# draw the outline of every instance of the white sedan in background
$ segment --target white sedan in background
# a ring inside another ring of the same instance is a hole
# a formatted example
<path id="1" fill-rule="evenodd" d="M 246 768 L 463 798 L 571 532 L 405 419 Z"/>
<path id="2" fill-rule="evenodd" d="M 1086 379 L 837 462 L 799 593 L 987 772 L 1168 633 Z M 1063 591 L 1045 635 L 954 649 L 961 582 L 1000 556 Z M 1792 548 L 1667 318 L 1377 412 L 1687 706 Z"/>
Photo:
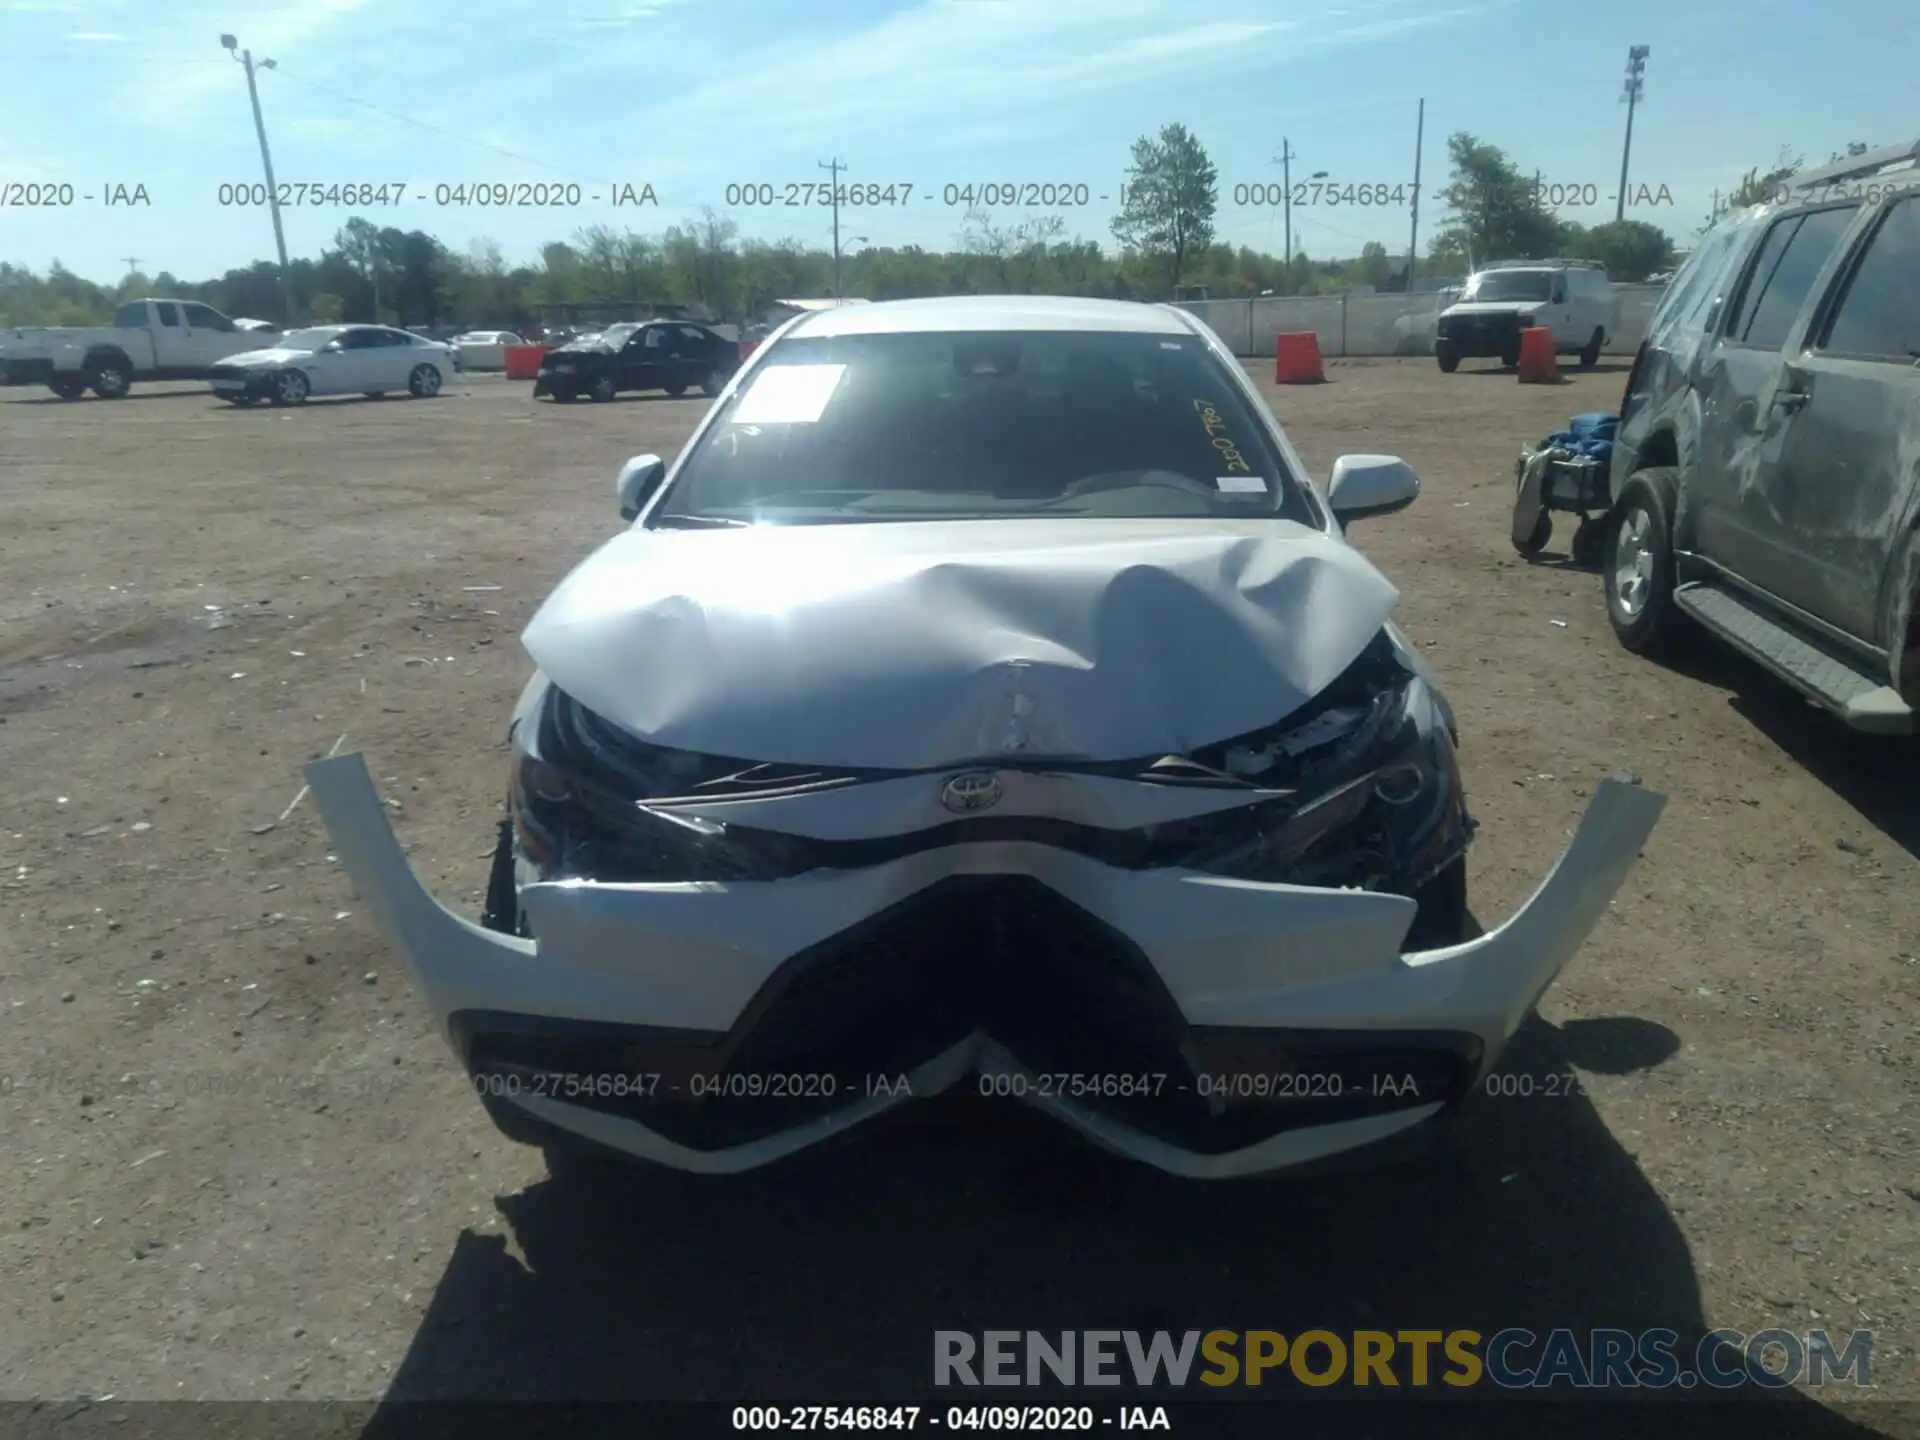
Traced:
<path id="1" fill-rule="evenodd" d="M 504 351 L 506 347 L 523 343 L 521 337 L 513 331 L 472 331 L 456 336 L 449 343 L 454 352 L 459 368 L 464 371 L 488 371 L 505 369 Z"/>
<path id="2" fill-rule="evenodd" d="M 332 325 L 295 330 L 279 337 L 271 347 L 234 354 L 209 370 L 213 393 L 239 407 L 265 399 L 276 405 L 301 404 L 311 396 L 362 394 L 375 398 L 401 389 L 417 398 L 433 398 L 457 371 L 450 346 L 402 330 L 380 325 Z"/>

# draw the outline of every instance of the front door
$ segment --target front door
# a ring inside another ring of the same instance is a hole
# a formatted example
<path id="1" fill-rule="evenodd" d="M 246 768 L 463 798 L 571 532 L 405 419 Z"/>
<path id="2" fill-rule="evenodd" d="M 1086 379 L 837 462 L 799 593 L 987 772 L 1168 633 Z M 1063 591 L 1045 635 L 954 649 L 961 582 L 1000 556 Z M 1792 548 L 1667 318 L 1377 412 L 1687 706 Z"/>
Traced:
<path id="1" fill-rule="evenodd" d="M 1775 461 L 1763 474 L 1761 485 L 1775 495 L 1788 532 L 1775 593 L 1868 644 L 1888 646 L 1886 588 L 1891 563 L 1911 528 L 1920 492 L 1920 269 L 1920 195 L 1891 204 L 1842 280 L 1837 302 L 1817 325 L 1814 346 L 1790 363 L 1775 401 L 1781 435 Z"/>
<path id="2" fill-rule="evenodd" d="M 650 324 L 635 333 L 623 348 L 620 360 L 620 388 L 624 390 L 652 390 L 662 388 L 667 380 L 669 357 L 669 325 Z"/>
<path id="3" fill-rule="evenodd" d="M 1697 503 L 1697 541 L 1701 553 L 1750 583 L 1786 599 L 1780 585 L 1792 588 L 1786 516 L 1764 480 L 1783 440 L 1781 422 L 1793 402 L 1776 403 L 1789 359 L 1797 354 L 1812 305 L 1842 239 L 1855 217 L 1857 206 L 1845 205 L 1783 217 L 1772 225 L 1750 261 L 1730 303 L 1722 332 L 1702 367 L 1698 461 L 1690 479 Z"/>
<path id="4" fill-rule="evenodd" d="M 325 348 L 315 356 L 309 370 L 312 394 L 344 394 L 379 389 L 377 350 L 379 332 L 367 327 L 346 330 L 337 337 L 338 349 Z"/>

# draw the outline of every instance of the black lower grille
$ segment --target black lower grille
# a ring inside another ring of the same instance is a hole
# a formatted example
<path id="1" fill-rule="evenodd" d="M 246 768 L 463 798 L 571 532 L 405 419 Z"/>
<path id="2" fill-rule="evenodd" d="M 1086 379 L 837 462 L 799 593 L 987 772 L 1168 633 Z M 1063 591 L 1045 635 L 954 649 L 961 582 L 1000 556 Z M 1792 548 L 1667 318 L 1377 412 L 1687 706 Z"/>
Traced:
<path id="1" fill-rule="evenodd" d="M 477 1088 L 495 1110 L 504 1096 L 537 1094 L 631 1118 L 671 1140 L 701 1150 L 743 1144 L 857 1102 L 979 1030 L 991 1036 L 1025 1068 L 1018 1074 L 969 1076 L 963 1086 L 990 1098 L 1056 1094 L 1190 1150 L 1222 1154 L 1282 1131 L 1461 1098 L 1480 1065 L 1480 1043 L 1470 1035 L 1191 1029 L 1145 956 L 1123 936 L 1035 880 L 964 876 L 940 883 L 786 962 L 726 1036 L 467 1012 L 454 1017 L 454 1031 Z"/>

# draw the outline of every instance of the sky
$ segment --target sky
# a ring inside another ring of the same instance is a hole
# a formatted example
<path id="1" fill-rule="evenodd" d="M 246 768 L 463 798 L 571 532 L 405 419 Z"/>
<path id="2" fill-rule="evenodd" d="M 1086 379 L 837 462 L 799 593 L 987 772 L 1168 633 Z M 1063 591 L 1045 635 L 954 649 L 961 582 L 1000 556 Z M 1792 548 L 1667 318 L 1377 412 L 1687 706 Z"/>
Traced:
<path id="1" fill-rule="evenodd" d="M 841 212 L 842 245 L 956 246 L 970 187 L 1058 186 L 1052 209 L 1000 208 L 1002 221 L 1058 212 L 1071 232 L 1108 245 L 1132 142 L 1176 120 L 1195 132 L 1219 169 L 1218 238 L 1280 253 L 1284 221 L 1273 196 L 1285 142 L 1295 183 L 1337 187 L 1292 211 L 1295 246 L 1318 258 L 1351 255 L 1368 239 L 1405 253 L 1419 102 L 1425 100 L 1420 243 L 1445 219 L 1446 136 L 1462 130 L 1501 147 L 1584 224 L 1613 218 L 1626 117 L 1621 91 L 1628 46 L 1651 46 L 1632 144 L 1628 216 L 1661 225 L 1685 244 L 1721 190 L 1790 147 L 1818 162 L 1853 140 L 1897 144 L 1920 136 L 1912 84 L 1913 0 L 1835 0 L 1818 11 L 1762 0 L 1212 0 L 554 0 L 421 4 L 416 0 L 0 0 L 0 48 L 8 78 L 0 138 L 0 259 L 42 271 L 53 261 L 103 282 L 135 269 L 199 280 L 275 253 L 269 212 L 243 202 L 263 178 L 243 67 L 220 48 L 223 31 L 276 67 L 257 76 L 277 181 L 319 201 L 283 209 L 289 253 L 316 256 L 350 215 L 432 233 L 459 251 L 488 239 L 514 264 L 594 223 L 655 233 L 714 209 L 751 237 L 831 244 L 831 212 L 796 200 L 839 159 L 843 183 L 895 187 L 893 201 Z M 387 184 L 389 204 L 353 208 L 331 203 L 321 186 Z M 515 205 L 479 208 L 459 187 L 513 186 Z M 770 187 L 773 206 L 744 204 L 740 186 Z"/>

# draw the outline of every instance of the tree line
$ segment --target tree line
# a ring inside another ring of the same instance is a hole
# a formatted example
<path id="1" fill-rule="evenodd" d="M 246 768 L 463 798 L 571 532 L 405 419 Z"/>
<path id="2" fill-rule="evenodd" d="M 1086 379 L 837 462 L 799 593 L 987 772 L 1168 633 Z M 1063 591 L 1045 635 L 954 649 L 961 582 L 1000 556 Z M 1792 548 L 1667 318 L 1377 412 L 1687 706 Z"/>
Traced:
<path id="1" fill-rule="evenodd" d="M 1407 258 L 1371 241 L 1350 257 L 1313 259 L 1298 246 L 1290 258 L 1217 239 L 1218 171 L 1199 140 L 1183 125 L 1171 124 L 1134 142 L 1121 209 L 1110 222 L 1114 245 L 1068 236 L 1066 216 L 968 211 L 950 249 L 869 245 L 837 259 L 818 243 L 742 238 L 735 223 L 712 210 L 654 236 L 598 224 L 540 247 L 537 262 L 508 264 L 498 244 L 482 238 L 459 250 L 422 230 L 379 226 L 364 218 L 349 219 L 318 257 L 292 259 L 288 276 L 298 316 L 285 315 L 276 264 L 264 260 L 205 280 L 135 273 L 108 285 L 85 279 L 56 262 L 43 274 L 0 262 L 0 325 L 101 324 L 124 299 L 150 295 L 200 300 L 228 314 L 276 321 L 384 321 L 407 325 L 527 326 L 576 306 L 670 304 L 700 306 L 717 319 L 750 320 L 778 298 L 839 293 L 877 300 L 963 293 L 1046 293 L 1158 300 L 1201 291 L 1215 298 L 1406 289 Z M 1588 227 L 1558 218 L 1544 189 L 1505 151 L 1467 132 L 1456 132 L 1447 141 L 1450 175 L 1442 218 L 1416 268 L 1421 280 L 1464 277 L 1477 261 L 1565 256 L 1598 260 L 1618 282 L 1642 281 L 1671 267 L 1675 242 L 1661 227 L 1637 219 Z M 1773 168 L 1746 177 L 1756 196 L 1798 168 L 1798 159 L 1784 154 Z"/>

